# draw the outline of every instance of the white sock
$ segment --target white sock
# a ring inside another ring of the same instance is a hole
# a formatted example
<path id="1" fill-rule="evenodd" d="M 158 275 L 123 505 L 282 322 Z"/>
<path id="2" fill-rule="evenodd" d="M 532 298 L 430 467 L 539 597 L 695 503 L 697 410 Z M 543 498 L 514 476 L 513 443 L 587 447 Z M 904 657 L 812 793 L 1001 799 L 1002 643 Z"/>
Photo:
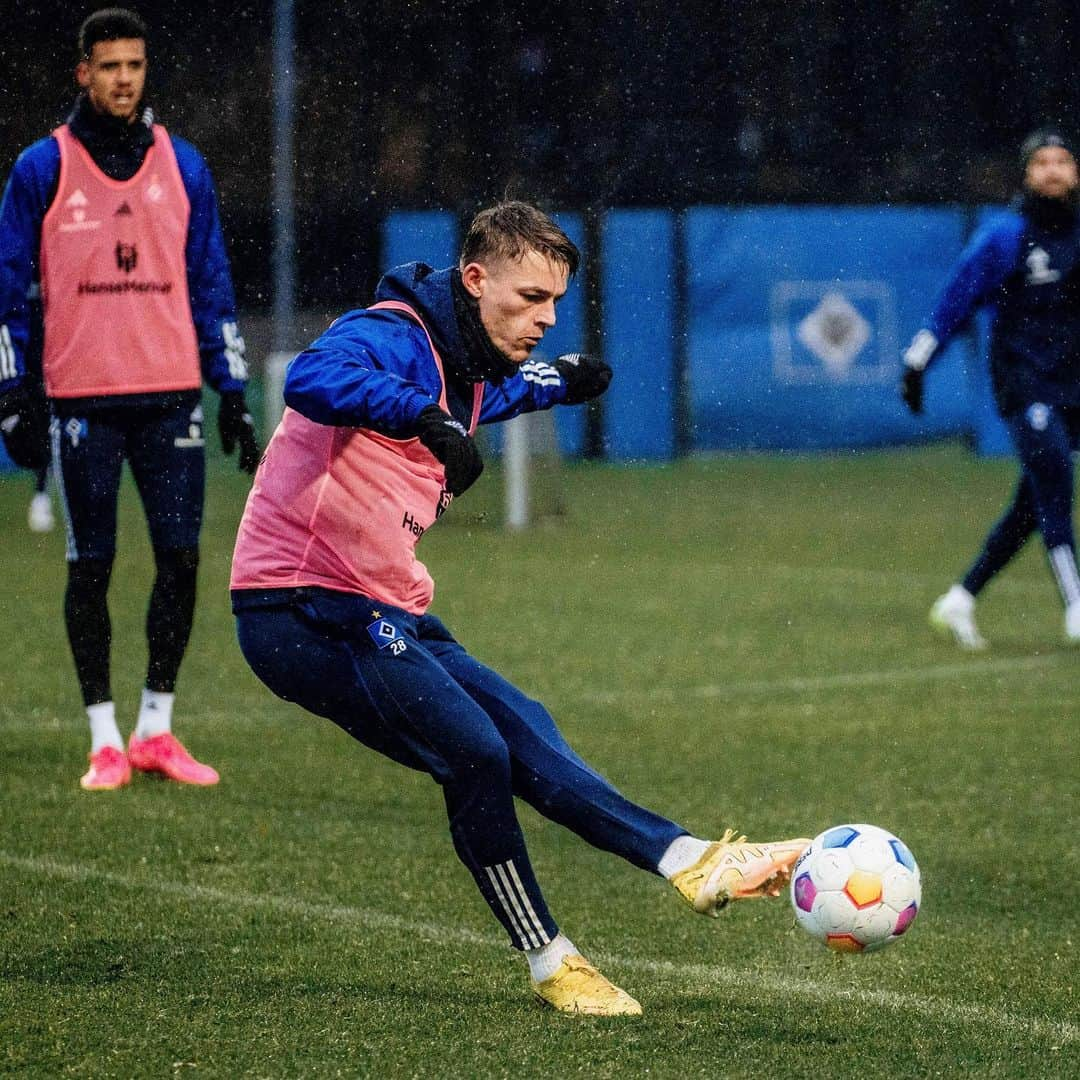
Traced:
<path id="1" fill-rule="evenodd" d="M 573 943 L 560 932 L 555 938 L 545 945 L 538 948 L 525 950 L 525 955 L 528 962 L 532 979 L 536 982 L 540 982 L 550 977 L 555 973 L 566 956 L 577 954 L 577 950 Z"/>
<path id="2" fill-rule="evenodd" d="M 171 730 L 171 718 L 175 695 L 171 693 L 157 692 L 143 688 L 141 703 L 135 734 L 137 739 L 144 740 Z"/>
<path id="3" fill-rule="evenodd" d="M 124 750 L 124 743 L 116 722 L 115 713 L 115 705 L 113 701 L 107 701 L 88 706 L 86 710 L 90 724 L 92 745 L 91 754 L 96 753 L 107 745 L 122 751 Z"/>
<path id="4" fill-rule="evenodd" d="M 710 842 L 687 835 L 682 835 L 674 840 L 669 846 L 660 860 L 657 867 L 659 873 L 669 880 L 676 874 L 694 865 L 710 846 Z"/>
<path id="5" fill-rule="evenodd" d="M 1072 549 L 1069 545 L 1063 544 L 1049 550 L 1049 560 L 1065 606 L 1068 607 L 1080 601 L 1080 575 L 1077 568 L 1076 559 Z"/>

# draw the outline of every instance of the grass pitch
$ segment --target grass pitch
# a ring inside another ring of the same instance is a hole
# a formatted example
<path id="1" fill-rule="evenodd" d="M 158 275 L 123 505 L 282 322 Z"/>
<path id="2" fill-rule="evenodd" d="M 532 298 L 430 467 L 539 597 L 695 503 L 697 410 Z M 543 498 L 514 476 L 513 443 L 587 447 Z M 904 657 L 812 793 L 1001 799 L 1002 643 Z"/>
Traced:
<path id="1" fill-rule="evenodd" d="M 1077 716 L 1080 711 L 1080 653 L 1062 646 L 1060 606 L 1037 544 L 988 590 L 979 614 L 992 650 L 969 657 L 929 634 L 925 612 L 973 554 L 1013 483 L 1013 467 L 950 448 L 812 458 L 722 457 L 648 469 L 579 464 L 565 472 L 568 515 L 516 536 L 500 531 L 500 477 L 493 467 L 420 546 L 439 583 L 435 609 L 472 651 L 547 703 L 576 747 L 630 795 L 708 836 L 735 824 L 757 839 L 807 834 L 844 821 L 876 822 L 905 838 L 923 869 L 924 909 L 904 941 L 878 955 L 835 956 L 799 932 L 784 902 L 737 904 L 716 922 L 689 914 L 666 884 L 595 850 L 523 807 L 520 815 L 553 911 L 571 937 L 646 1008 L 641 1021 L 570 1020 L 531 1002 L 523 961 L 511 951 L 453 855 L 437 788 L 270 695 L 248 671 L 236 647 L 225 593 L 231 544 L 247 485 L 230 462 L 212 460 L 197 622 L 178 692 L 176 728 L 197 754 L 221 769 L 220 787 L 197 791 L 139 776 L 127 790 L 90 796 L 77 788 L 88 741 L 60 616 L 64 570 L 62 534 L 34 537 L 24 528 L 29 476 L 0 480 L 6 587 L 0 617 L 0 1071 L 40 1077 L 305 1076 L 1078 1076 Z M 112 598 L 115 691 L 124 734 L 132 725 L 146 657 L 142 629 L 152 564 L 136 497 L 126 486 Z"/>

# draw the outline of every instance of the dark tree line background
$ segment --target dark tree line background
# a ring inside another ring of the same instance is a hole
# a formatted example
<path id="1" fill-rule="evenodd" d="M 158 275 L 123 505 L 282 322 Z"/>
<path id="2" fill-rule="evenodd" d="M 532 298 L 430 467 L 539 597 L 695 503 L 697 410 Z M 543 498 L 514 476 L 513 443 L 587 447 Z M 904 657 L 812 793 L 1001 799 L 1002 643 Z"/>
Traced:
<path id="1" fill-rule="evenodd" d="M 1073 0 L 972 5 L 969 0 L 727 0 L 595 0 L 486 3 L 479 0 L 338 0 L 334 3 L 297 1 L 297 234 L 301 304 L 326 308 L 367 301 L 377 268 L 378 223 L 391 207 L 450 207 L 465 214 L 491 198 L 510 192 L 554 208 L 712 203 L 972 203 L 1005 199 L 1019 180 L 1017 145 L 1028 128 L 1048 120 L 1070 125 L 1080 110 L 1080 82 L 1074 73 L 1080 11 Z M 149 99 L 162 122 L 200 147 L 217 179 L 241 307 L 258 310 L 270 303 L 272 0 L 181 4 L 155 1 L 131 4 L 152 26 Z M 80 20 L 101 5 L 32 0 L 11 6 L 0 41 L 0 169 L 5 177 L 20 150 L 62 120 L 73 98 L 74 38 Z"/>

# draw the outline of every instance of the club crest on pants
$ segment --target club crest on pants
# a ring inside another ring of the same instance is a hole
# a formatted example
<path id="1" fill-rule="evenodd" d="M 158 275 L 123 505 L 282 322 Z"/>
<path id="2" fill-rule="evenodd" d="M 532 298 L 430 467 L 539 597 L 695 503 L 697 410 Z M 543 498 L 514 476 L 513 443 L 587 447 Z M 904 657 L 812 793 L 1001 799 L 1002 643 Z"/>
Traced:
<path id="1" fill-rule="evenodd" d="M 381 649 L 389 647 L 393 655 L 398 655 L 406 650 L 406 644 L 396 627 L 388 620 L 380 618 L 369 624 L 367 630 L 377 648 Z"/>

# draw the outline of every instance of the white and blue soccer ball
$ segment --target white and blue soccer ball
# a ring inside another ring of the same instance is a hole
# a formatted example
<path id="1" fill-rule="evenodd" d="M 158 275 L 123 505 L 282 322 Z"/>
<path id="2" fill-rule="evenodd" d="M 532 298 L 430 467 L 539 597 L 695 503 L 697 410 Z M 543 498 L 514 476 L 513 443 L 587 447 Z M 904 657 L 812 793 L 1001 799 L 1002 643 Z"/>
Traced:
<path id="1" fill-rule="evenodd" d="M 881 949 L 904 934 L 915 919 L 921 903 L 920 870 L 910 850 L 899 838 L 879 827 L 866 824 L 851 824 L 832 827 L 814 838 L 795 865 L 791 878 L 791 901 L 798 924 L 812 936 L 836 951 L 857 952 Z"/>

